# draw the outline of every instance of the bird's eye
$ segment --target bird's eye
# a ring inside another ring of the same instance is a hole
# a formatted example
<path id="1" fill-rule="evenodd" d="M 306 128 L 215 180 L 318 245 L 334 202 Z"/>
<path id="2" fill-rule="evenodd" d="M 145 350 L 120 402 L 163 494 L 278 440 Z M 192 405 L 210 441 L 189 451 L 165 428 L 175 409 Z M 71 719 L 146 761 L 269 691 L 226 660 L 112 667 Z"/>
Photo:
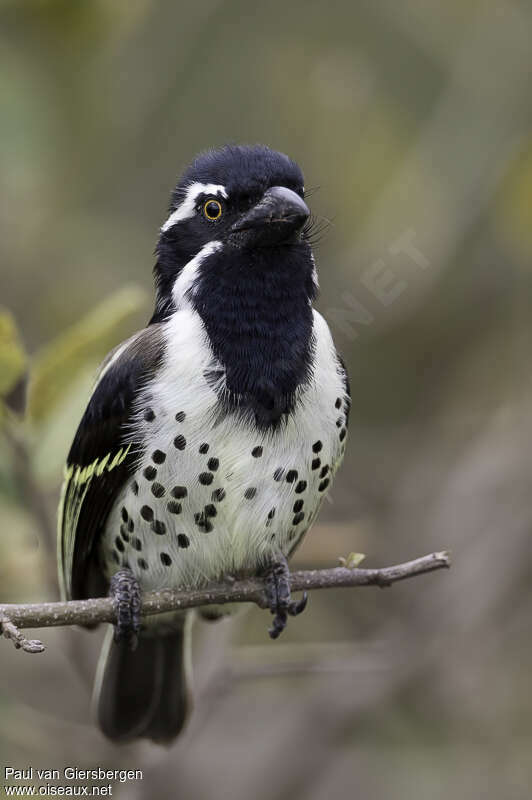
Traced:
<path id="1" fill-rule="evenodd" d="M 222 205 L 218 200 L 210 199 L 204 203 L 203 210 L 204 216 L 210 221 L 217 221 L 221 217 L 222 213 Z"/>

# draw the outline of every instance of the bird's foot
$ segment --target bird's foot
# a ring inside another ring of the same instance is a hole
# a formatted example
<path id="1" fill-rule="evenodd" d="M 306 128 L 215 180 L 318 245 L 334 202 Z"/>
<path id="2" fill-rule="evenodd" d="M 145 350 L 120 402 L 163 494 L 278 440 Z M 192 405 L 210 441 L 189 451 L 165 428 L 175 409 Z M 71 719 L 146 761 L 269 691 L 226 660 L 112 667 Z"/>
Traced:
<path id="1" fill-rule="evenodd" d="M 269 634 L 272 639 L 277 639 L 287 625 L 288 615 L 297 616 L 306 608 L 308 598 L 306 591 L 298 602 L 291 599 L 290 572 L 285 556 L 279 555 L 266 571 L 266 590 L 269 608 L 274 617 L 272 626 L 269 630 Z"/>
<path id="2" fill-rule="evenodd" d="M 114 598 L 116 611 L 116 622 L 114 628 L 114 639 L 116 643 L 125 643 L 131 651 L 137 647 L 138 633 L 140 629 L 141 593 L 139 583 L 129 568 L 122 568 L 115 573 L 111 579 L 110 584 L 109 595 Z"/>

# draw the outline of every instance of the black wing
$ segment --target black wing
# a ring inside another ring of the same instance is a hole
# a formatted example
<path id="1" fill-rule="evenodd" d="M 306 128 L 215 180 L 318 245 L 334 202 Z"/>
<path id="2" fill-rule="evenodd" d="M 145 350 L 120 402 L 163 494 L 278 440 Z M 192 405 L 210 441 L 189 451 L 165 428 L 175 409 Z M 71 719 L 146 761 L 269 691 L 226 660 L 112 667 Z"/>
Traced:
<path id="1" fill-rule="evenodd" d="M 154 323 L 115 349 L 102 365 L 99 378 L 75 436 L 67 460 L 58 518 L 58 544 L 59 576 L 63 597 L 77 599 L 105 592 L 105 586 L 97 568 L 95 548 L 116 495 L 133 470 L 138 450 L 137 444 L 128 437 L 128 426 L 135 411 L 135 397 L 157 371 L 162 359 L 164 347 L 161 325 Z"/>

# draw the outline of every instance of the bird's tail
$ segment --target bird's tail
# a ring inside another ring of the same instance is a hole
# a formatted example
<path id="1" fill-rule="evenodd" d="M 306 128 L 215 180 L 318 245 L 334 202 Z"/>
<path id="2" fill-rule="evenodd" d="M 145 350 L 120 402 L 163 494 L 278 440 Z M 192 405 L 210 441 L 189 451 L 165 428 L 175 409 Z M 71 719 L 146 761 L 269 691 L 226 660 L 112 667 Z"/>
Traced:
<path id="1" fill-rule="evenodd" d="M 188 684 L 190 673 L 190 641 L 191 615 L 187 614 L 180 628 L 164 635 L 141 635 L 136 650 L 132 651 L 122 644 L 116 644 L 113 640 L 113 629 L 108 630 L 102 649 L 96 677 L 94 698 L 98 723 L 103 733 L 112 740 L 127 741 L 138 738 L 147 738 L 159 743 L 168 743 L 176 737 L 184 726 L 190 711 L 191 697 Z"/>

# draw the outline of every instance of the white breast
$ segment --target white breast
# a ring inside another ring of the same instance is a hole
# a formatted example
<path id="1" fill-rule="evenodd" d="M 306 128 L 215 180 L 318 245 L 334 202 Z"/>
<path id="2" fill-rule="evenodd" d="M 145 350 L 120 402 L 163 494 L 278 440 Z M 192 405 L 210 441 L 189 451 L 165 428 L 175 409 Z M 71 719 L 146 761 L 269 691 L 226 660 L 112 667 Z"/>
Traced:
<path id="1" fill-rule="evenodd" d="M 344 452 L 346 399 L 342 375 L 326 322 L 314 311 L 314 347 L 312 379 L 298 397 L 295 410 L 286 423 L 273 432 L 263 432 L 234 413 L 221 415 L 218 395 L 204 373 L 213 371 L 213 356 L 201 319 L 189 306 L 177 311 L 166 324 L 167 349 L 161 371 L 140 397 L 131 440 L 144 442 L 135 477 L 124 487 L 107 521 L 102 554 L 110 574 L 126 562 L 146 589 L 196 586 L 224 575 L 258 571 L 276 550 L 288 555 L 293 550 L 314 519 Z"/>

